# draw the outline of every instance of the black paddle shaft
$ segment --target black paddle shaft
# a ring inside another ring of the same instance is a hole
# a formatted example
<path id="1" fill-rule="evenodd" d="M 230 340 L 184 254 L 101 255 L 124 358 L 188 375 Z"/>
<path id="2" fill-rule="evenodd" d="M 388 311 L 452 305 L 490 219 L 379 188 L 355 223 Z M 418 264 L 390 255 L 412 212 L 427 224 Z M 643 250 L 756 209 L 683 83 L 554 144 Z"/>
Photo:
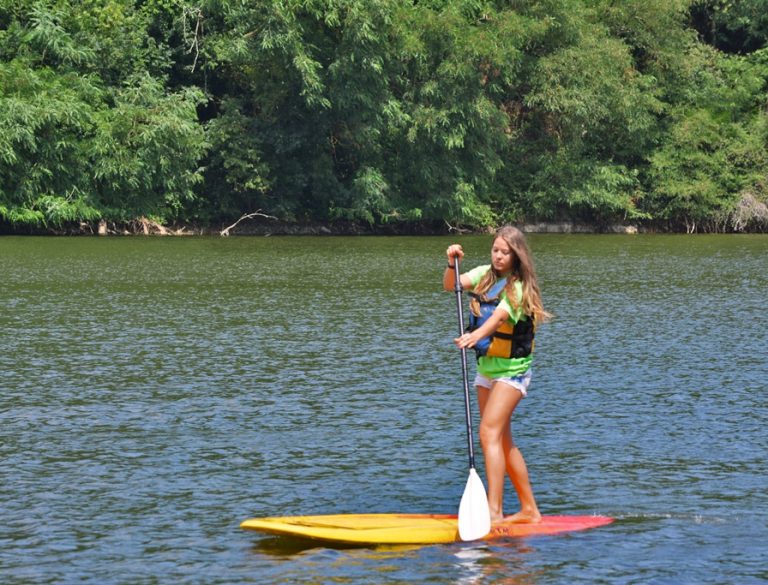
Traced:
<path id="1" fill-rule="evenodd" d="M 461 348 L 461 353 L 462 371 L 465 405 L 465 414 L 469 456 L 469 465 L 471 469 L 475 467 L 470 402 L 468 374 L 467 355 L 466 348 Z M 455 286 L 459 332 L 459 336 L 464 335 L 464 320 L 462 302 L 462 289 L 460 277 L 459 257 L 454 256 Z"/>

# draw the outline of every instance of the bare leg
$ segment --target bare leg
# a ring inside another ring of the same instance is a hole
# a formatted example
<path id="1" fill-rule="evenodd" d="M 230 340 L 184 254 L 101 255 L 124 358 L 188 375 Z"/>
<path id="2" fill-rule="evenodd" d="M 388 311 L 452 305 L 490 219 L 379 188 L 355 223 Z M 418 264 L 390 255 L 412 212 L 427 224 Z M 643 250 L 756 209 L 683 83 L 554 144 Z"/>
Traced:
<path id="1" fill-rule="evenodd" d="M 488 488 L 488 498 L 492 521 L 497 522 L 503 519 L 503 496 L 505 471 L 509 474 L 521 504 L 521 511 L 507 519 L 516 522 L 538 522 L 541 518 L 531 488 L 526 464 L 520 451 L 515 446 L 512 439 L 510 425 L 512 414 L 523 395 L 517 389 L 501 383 L 495 383 L 492 389 L 478 386 L 478 400 L 481 414 L 480 437 L 485 459 Z"/>
<path id="2" fill-rule="evenodd" d="M 507 453 L 507 471 L 511 479 L 516 491 L 520 502 L 521 508 L 519 512 L 507 518 L 507 521 L 525 523 L 535 523 L 541 521 L 541 516 L 536 503 L 530 483 L 527 467 L 522 454 L 518 448 L 513 446 Z"/>

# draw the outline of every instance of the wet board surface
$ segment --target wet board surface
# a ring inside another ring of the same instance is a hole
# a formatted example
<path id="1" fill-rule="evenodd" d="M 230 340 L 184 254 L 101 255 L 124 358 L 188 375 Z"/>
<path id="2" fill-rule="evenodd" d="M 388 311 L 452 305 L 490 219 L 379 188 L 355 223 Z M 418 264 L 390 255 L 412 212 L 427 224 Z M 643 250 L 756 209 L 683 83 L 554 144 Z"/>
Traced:
<path id="1" fill-rule="evenodd" d="M 242 521 L 240 528 L 278 535 L 313 539 L 328 542 L 358 544 L 434 544 L 459 542 L 457 515 L 413 514 L 345 514 L 341 515 L 323 515 L 255 518 Z M 494 525 L 491 531 L 483 540 L 557 534 L 594 528 L 610 524 L 614 519 L 604 516 L 543 516 L 541 522 L 533 524 L 505 523 Z"/>

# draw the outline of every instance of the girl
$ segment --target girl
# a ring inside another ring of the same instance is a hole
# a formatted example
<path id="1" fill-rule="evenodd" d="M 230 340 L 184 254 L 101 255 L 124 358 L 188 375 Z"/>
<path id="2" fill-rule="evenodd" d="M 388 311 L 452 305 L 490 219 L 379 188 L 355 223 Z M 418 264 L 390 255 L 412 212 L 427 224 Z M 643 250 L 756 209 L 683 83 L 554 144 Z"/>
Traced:
<path id="1" fill-rule="evenodd" d="M 521 510 L 505 520 L 532 524 L 542 519 L 531 488 L 526 464 L 520 451 L 513 442 L 511 431 L 511 417 L 520 400 L 526 396 L 531 377 L 533 334 L 536 325 L 549 319 L 550 315 L 544 310 L 531 255 L 523 233 L 513 226 L 504 226 L 496 232 L 491 249 L 491 264 L 477 267 L 460 276 L 462 286 L 473 298 L 470 308 L 475 317 L 483 313 L 488 317 L 485 321 L 474 319 L 476 328 L 453 340 L 459 348 L 476 348 L 479 356 L 475 381 L 481 418 L 479 434 L 485 460 L 488 489 L 488 498 L 492 522 L 504 520 L 503 509 L 504 472 L 509 474 L 521 504 Z M 453 291 L 455 284 L 454 261 L 465 257 L 461 246 L 453 243 L 447 250 L 448 263 L 443 278 L 444 290 Z"/>

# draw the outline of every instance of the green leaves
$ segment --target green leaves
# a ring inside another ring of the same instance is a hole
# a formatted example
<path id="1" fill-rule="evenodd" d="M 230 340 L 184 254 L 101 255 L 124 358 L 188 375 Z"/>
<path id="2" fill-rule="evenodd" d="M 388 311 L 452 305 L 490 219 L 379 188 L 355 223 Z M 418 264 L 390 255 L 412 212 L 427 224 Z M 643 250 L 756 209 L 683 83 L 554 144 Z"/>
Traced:
<path id="1" fill-rule="evenodd" d="M 143 214 L 164 221 L 195 218 L 213 222 L 259 209 L 287 220 L 350 220 L 371 223 L 422 220 L 480 227 L 505 221 L 578 219 L 586 222 L 661 221 L 698 229 L 749 225 L 746 215 L 759 216 L 766 199 L 765 177 L 768 172 L 765 102 L 768 61 L 762 29 L 764 0 L 741 2 L 666 0 L 538 0 L 531 2 L 499 2 L 491 0 L 256 0 L 252 2 L 168 0 L 23 0 L 0 3 L 0 216 L 5 222 L 56 225 L 99 218 L 128 220 Z"/>
<path id="2" fill-rule="evenodd" d="M 196 105 L 202 101 L 202 95 L 198 90 L 190 89 L 172 94 L 166 94 L 162 83 L 146 74 L 113 94 L 114 106 L 99 112 L 93 139 L 89 144 L 88 154 L 93 163 L 93 178 L 103 207 L 120 211 L 126 219 L 142 215 L 153 215 L 163 218 L 174 215 L 187 202 L 196 198 L 192 187 L 203 179 L 196 165 L 205 151 L 206 145 L 203 130 L 196 121 Z"/>
<path id="3" fill-rule="evenodd" d="M 84 200 L 82 195 L 87 179 L 77 170 L 81 163 L 81 136 L 90 132 L 93 126 L 91 101 L 98 98 L 99 90 L 90 78 L 71 75 L 59 75 L 47 68 L 32 70 L 25 61 L 15 60 L 8 63 L 0 63 L 0 163 L 0 200 L 7 211 L 3 214 L 8 221 L 24 223 L 56 223 L 69 216 L 74 201 L 91 216 L 93 210 Z"/>
<path id="4" fill-rule="evenodd" d="M 684 112 L 671 128 L 669 141 L 651 157 L 651 169 L 654 187 L 651 202 L 657 217 L 684 224 L 690 230 L 696 226 L 714 228 L 716 224 L 733 211 L 746 192 L 756 192 L 756 187 L 765 182 L 765 170 L 768 166 L 767 144 L 764 129 L 764 120 L 752 127 L 717 119 L 711 112 L 701 109 L 692 113 Z"/>
<path id="5" fill-rule="evenodd" d="M 746 57 L 727 55 L 707 47 L 698 47 L 691 53 L 695 66 L 683 93 L 684 99 L 670 109 L 669 123 L 662 143 L 650 156 L 648 209 L 655 217 L 690 230 L 717 230 L 723 228 L 745 200 L 751 200 L 758 208 L 768 202 L 763 186 L 768 168 L 768 136 L 765 131 L 768 116 L 765 111 L 765 88 L 768 81 L 768 64 L 764 52 L 758 51 Z M 733 221 L 742 230 L 750 221 Z"/>
<path id="6" fill-rule="evenodd" d="M 98 63 L 96 56 L 107 44 L 121 45 L 120 39 L 105 39 L 93 35 L 101 29 L 85 30 L 72 17 L 72 6 L 65 2 L 51 8 L 42 3 L 19 7 L 0 52 L 7 57 L 0 62 L 0 203 L 4 220 L 19 224 L 55 225 L 101 218 L 126 219 L 149 214 L 168 219 L 181 211 L 184 204 L 194 198 L 193 186 L 202 180 L 198 165 L 206 147 L 204 132 L 198 121 L 196 108 L 202 101 L 202 92 L 192 88 L 169 93 L 164 80 L 143 69 L 138 73 L 103 77 L 96 72 L 110 72 L 112 63 Z M 106 2 L 99 6 L 89 2 L 85 17 L 108 9 L 113 18 L 123 17 L 123 23 L 141 23 L 127 3 Z M 122 56 L 133 63 L 143 63 L 144 49 L 136 46 L 135 53 Z M 109 79 L 123 78 L 119 84 L 109 85 Z M 113 33 L 108 20 L 104 25 Z"/>

